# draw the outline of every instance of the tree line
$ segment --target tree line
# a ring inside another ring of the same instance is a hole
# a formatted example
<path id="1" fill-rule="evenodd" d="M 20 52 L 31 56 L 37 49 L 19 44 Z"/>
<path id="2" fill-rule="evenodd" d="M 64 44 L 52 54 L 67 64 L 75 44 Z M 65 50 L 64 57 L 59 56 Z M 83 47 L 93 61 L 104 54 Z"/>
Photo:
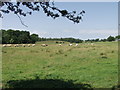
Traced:
<path id="1" fill-rule="evenodd" d="M 109 41 L 109 42 L 114 41 L 118 40 L 116 41 L 120 40 L 120 35 L 116 36 L 115 37 L 113 36 L 109 36 L 109 37 L 105 39 L 101 39 L 97 38 L 98 39 L 90 39 L 84 41 L 86 42 L 104 42 Z"/>
<path id="2" fill-rule="evenodd" d="M 10 44 L 8 43 L 13 44 L 22 44 L 35 43 L 37 41 L 51 41 L 49 40 L 56 41 L 66 41 L 72 43 L 81 43 L 84 41 L 80 39 L 68 38 L 40 38 L 38 34 L 31 34 L 31 36 L 29 31 L 23 31 L 8 29 L 10 30 L 2 30 L 4 29 L 0 30 L 1 33 L 2 31 L 2 44 Z M 62 43 L 60 42 L 55 42 L 58 43 Z"/>
<path id="3" fill-rule="evenodd" d="M 29 31 L 23 31 L 8 29 L 10 30 L 0 30 L 1 33 L 2 31 L 2 44 L 10 44 L 8 43 L 13 44 L 23 44 L 30 43 L 34 43 L 39 40 L 39 38 L 37 34 L 31 34 L 31 36 Z"/>
<path id="4" fill-rule="evenodd" d="M 2 30 L 4 29 L 0 30 L 0 33 L 2 33 L 2 36 L 0 40 L 2 44 L 22 44 L 35 43 L 37 41 L 56 41 L 56 43 L 64 43 L 65 40 L 66 41 L 72 43 L 82 43 L 84 40 L 72 38 L 42 38 L 38 36 L 40 35 L 36 34 L 30 34 L 30 32 L 28 31 L 12 30 L 13 29 L 6 30 Z M 84 41 L 87 42 L 101 42 L 112 41 L 119 40 L 120 39 L 120 35 L 116 36 L 117 37 L 110 36 L 106 39 L 98 39 L 100 38 L 94 39 L 89 39 Z M 63 41 L 63 42 L 59 42 L 62 41 Z"/>
<path id="5" fill-rule="evenodd" d="M 72 43 L 82 43 L 84 41 L 80 39 L 70 38 L 39 38 L 39 41 L 56 41 L 56 43 L 64 43 L 59 41 L 66 41 Z"/>

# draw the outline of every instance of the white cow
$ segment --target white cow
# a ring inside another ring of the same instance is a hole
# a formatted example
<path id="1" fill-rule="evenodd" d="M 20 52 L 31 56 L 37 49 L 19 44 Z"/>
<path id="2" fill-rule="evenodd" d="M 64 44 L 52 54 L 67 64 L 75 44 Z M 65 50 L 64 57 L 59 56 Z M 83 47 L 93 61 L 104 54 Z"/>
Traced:
<path id="1" fill-rule="evenodd" d="M 72 44 L 69 44 L 69 46 L 72 46 Z"/>
<path id="2" fill-rule="evenodd" d="M 11 47 L 13 45 L 11 44 L 6 44 L 6 47 Z"/>
<path id="3" fill-rule="evenodd" d="M 14 47 L 17 47 L 17 44 L 15 44 Z"/>
<path id="4" fill-rule="evenodd" d="M 28 44 L 28 47 L 32 46 L 30 45 L 32 44 Z"/>
<path id="5" fill-rule="evenodd" d="M 92 47 L 94 44 L 95 43 L 91 43 Z"/>
<path id="6" fill-rule="evenodd" d="M 6 47 L 6 44 L 1 45 L 4 47 Z"/>
<path id="7" fill-rule="evenodd" d="M 23 44 L 21 45 L 24 47 L 27 45 Z"/>
<path id="8" fill-rule="evenodd" d="M 78 46 L 78 44 L 74 45 L 77 46 Z"/>
<path id="9" fill-rule="evenodd" d="M 59 44 L 59 46 L 62 46 L 62 44 Z"/>
<path id="10" fill-rule="evenodd" d="M 41 44 L 41 46 L 42 46 L 44 47 L 49 45 L 45 44 Z"/>
<path id="11" fill-rule="evenodd" d="M 14 47 L 19 47 L 19 44 L 15 44 Z"/>
<path id="12" fill-rule="evenodd" d="M 32 47 L 36 46 L 34 45 L 36 44 L 32 44 Z"/>

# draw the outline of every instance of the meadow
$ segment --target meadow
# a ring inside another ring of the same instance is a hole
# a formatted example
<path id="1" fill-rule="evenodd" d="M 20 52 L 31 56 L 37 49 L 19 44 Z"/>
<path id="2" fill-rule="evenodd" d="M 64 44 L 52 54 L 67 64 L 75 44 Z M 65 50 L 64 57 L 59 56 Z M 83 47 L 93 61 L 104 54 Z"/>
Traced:
<path id="1" fill-rule="evenodd" d="M 46 41 L 48 42 L 37 42 L 35 47 L 3 47 L 2 50 L 2 84 L 3 88 L 84 88 L 111 88 L 116 85 L 118 84 L 118 43 L 116 42 L 97 42 L 92 45 L 89 43 L 81 43 L 77 46 L 76 47 L 74 43 L 73 46 L 68 46 L 68 42 L 66 42 L 60 46 L 54 42 L 50 41 Z M 46 47 L 42 47 L 41 44 L 45 43 L 49 45 Z"/>

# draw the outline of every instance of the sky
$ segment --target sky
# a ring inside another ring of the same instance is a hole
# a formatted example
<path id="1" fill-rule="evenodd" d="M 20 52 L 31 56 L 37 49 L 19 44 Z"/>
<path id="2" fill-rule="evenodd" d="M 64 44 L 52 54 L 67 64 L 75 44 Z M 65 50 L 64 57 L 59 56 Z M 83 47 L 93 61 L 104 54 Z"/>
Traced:
<path id="1" fill-rule="evenodd" d="M 118 2 L 120 0 L 55 0 L 53 1 L 60 2 Z M 11 1 L 13 2 L 18 1 L 38 1 L 36 2 L 41 1 L 49 1 L 47 0 L 0 0 L 4 2 Z M 53 0 L 48 0 L 51 1 Z"/>
<path id="2" fill-rule="evenodd" d="M 8 14 L 4 14 L 3 17 L 2 22 L 0 21 L 2 24 L 1 28 L 8 30 L 6 29 L 23 30 L 30 31 L 31 35 L 33 33 L 35 33 L 39 35 L 39 37 L 50 38 L 61 38 L 72 37 L 74 38 L 86 40 L 87 39 L 94 39 L 99 38 L 101 39 L 106 38 L 111 35 L 111 36 L 115 36 L 118 35 L 118 3 L 116 2 L 55 2 L 55 6 L 61 9 L 66 9 L 71 12 L 72 11 L 76 10 L 78 12 L 82 11 L 80 10 L 85 10 L 86 13 L 85 14 L 83 17 L 83 21 L 78 24 L 75 24 L 71 21 L 66 18 L 62 17 L 60 17 L 56 19 L 55 20 L 50 17 L 47 17 L 43 12 L 41 8 L 40 12 L 33 12 L 33 14 L 26 17 L 21 17 L 21 18 L 23 21 L 28 27 L 23 26 L 20 21 L 18 17 L 12 13 Z M 23 9 L 27 10 L 24 8 L 23 8 Z"/>

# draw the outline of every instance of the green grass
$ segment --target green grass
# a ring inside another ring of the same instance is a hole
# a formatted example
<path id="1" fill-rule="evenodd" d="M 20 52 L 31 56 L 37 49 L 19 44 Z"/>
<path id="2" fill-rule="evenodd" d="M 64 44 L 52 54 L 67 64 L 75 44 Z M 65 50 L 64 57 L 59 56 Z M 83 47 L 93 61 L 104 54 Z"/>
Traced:
<path id="1" fill-rule="evenodd" d="M 94 46 L 89 45 L 86 43 L 80 43 L 78 47 L 72 46 L 68 46 L 67 42 L 61 46 L 58 45 L 54 43 L 55 44 L 50 44 L 50 41 L 48 42 L 49 46 L 45 47 L 39 46 L 42 42 L 38 42 L 36 46 L 34 47 L 3 47 L 2 52 L 2 67 L 3 73 L 2 71 L 3 82 L 3 86 L 4 88 L 17 87 L 54 87 L 78 87 L 83 88 L 87 87 L 98 88 L 111 88 L 116 85 L 117 85 L 118 80 L 117 75 L 118 77 L 118 47 L 117 42 L 101 42 L 97 43 L 96 42 Z M 43 42 L 45 43 L 47 44 L 47 42 Z M 87 85 L 89 86 L 85 86 L 86 85 Z"/>

